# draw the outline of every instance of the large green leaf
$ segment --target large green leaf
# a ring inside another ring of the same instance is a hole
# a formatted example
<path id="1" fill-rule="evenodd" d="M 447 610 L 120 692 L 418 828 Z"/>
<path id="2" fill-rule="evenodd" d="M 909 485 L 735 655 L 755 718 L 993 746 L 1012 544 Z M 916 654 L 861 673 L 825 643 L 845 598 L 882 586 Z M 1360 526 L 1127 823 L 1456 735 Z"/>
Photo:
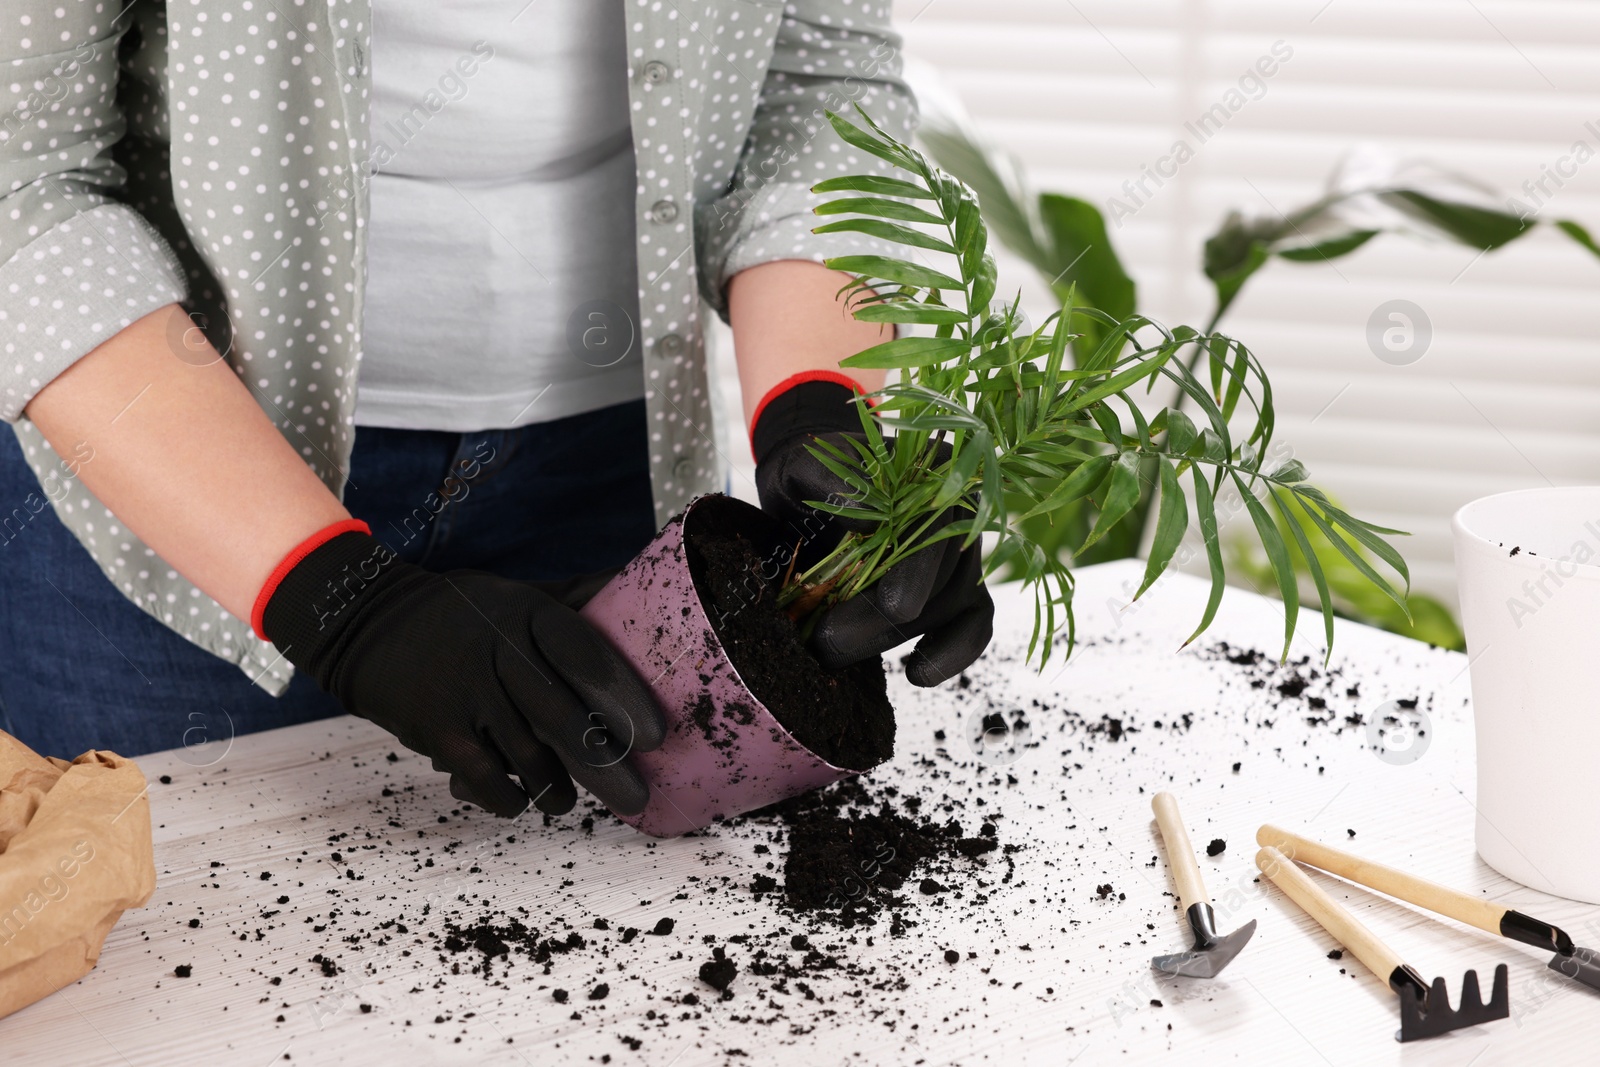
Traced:
<path id="1" fill-rule="evenodd" d="M 1170 461 L 1160 459 L 1160 504 L 1155 532 L 1142 583 L 1134 596 L 1134 600 L 1145 592 L 1168 567 L 1187 530 L 1188 520 L 1187 505 L 1176 470 Z"/>
<path id="2" fill-rule="evenodd" d="M 959 325 L 967 323 L 969 319 L 965 312 L 941 306 L 935 306 L 913 301 L 872 304 L 857 308 L 853 314 L 856 319 L 867 322 L 932 325 Z"/>
<path id="3" fill-rule="evenodd" d="M 1297 247 L 1289 247 L 1278 250 L 1276 254 L 1282 258 L 1294 262 L 1322 262 L 1347 255 L 1358 249 L 1379 234 L 1378 230 L 1358 230 L 1320 243 Z"/>
<path id="4" fill-rule="evenodd" d="M 910 169 L 914 167 L 914 160 L 904 146 L 895 145 L 856 126 L 841 116 L 830 112 L 827 117 L 835 130 L 847 143 L 899 167 Z M 859 105 L 856 110 L 861 113 Z"/>
<path id="5" fill-rule="evenodd" d="M 1129 451 L 1118 456 L 1112 467 L 1097 521 L 1080 551 L 1093 545 L 1134 507 L 1140 497 L 1139 458 L 1137 452 Z"/>
<path id="6" fill-rule="evenodd" d="M 1600 257 L 1600 246 L 1586 228 L 1576 222 L 1569 220 L 1558 220 L 1554 224 L 1558 229 L 1598 257 Z"/>
<path id="7" fill-rule="evenodd" d="M 858 196 L 829 201 L 814 207 L 814 213 L 821 216 L 845 214 L 857 214 L 901 221 L 940 226 L 946 224 L 944 219 L 925 210 L 898 200 L 876 197 Z"/>
<path id="8" fill-rule="evenodd" d="M 1414 189 L 1399 188 L 1380 192 L 1377 197 L 1408 214 L 1428 222 L 1464 244 L 1485 250 L 1498 248 L 1522 235 L 1532 224 L 1509 212 L 1439 199 Z"/>
<path id="9" fill-rule="evenodd" d="M 1235 474 L 1233 480 L 1246 505 L 1278 586 L 1285 610 L 1285 638 L 1281 659 L 1287 660 L 1294 635 L 1299 609 L 1298 581 L 1285 542 L 1271 516 L 1243 478 Z"/>
<path id="10" fill-rule="evenodd" d="M 1104 454 L 1087 459 L 1058 484 L 1044 499 L 1041 503 L 1019 517 L 1023 520 L 1057 511 L 1065 505 L 1084 497 L 1098 488 L 1111 468 L 1114 456 Z"/>
<path id="11" fill-rule="evenodd" d="M 1226 584 L 1226 576 L 1222 556 L 1214 498 L 1210 484 L 1198 465 L 1191 469 L 1198 523 L 1205 548 L 1210 572 L 1211 586 L 1207 602 L 1200 623 L 1183 645 L 1189 645 L 1206 630 L 1214 619 Z"/>
<path id="12" fill-rule="evenodd" d="M 961 281 L 941 272 L 913 263 L 872 255 L 853 255 L 829 258 L 824 264 L 831 269 L 860 276 L 919 288 L 964 291 L 965 287 Z"/>
<path id="13" fill-rule="evenodd" d="M 1408 611 L 1404 595 L 1394 589 L 1391 584 L 1374 570 L 1370 563 L 1363 558 L 1357 548 L 1349 544 L 1315 506 L 1305 506 L 1304 491 L 1299 490 L 1303 512 L 1321 532 L 1328 543 L 1374 586 L 1383 592 L 1404 612 Z"/>
<path id="14" fill-rule="evenodd" d="M 975 316 L 986 314 L 996 289 L 997 277 L 997 268 L 993 258 L 985 252 L 972 275 L 972 288 L 970 298 L 969 311 Z"/>
<path id="15" fill-rule="evenodd" d="M 1324 620 L 1327 655 L 1331 657 L 1334 635 L 1334 609 L 1322 562 L 1310 545 L 1307 533 L 1287 501 L 1293 500 L 1292 494 L 1283 489 L 1273 488 L 1268 491 L 1278 512 L 1276 523 L 1280 530 L 1287 530 L 1292 537 L 1295 548 L 1292 564 L 1296 571 L 1303 569 L 1309 572 L 1319 597 L 1318 603 Z"/>
<path id="16" fill-rule="evenodd" d="M 873 175 L 857 175 L 827 179 L 811 187 L 814 193 L 850 192 L 917 199 L 936 199 L 935 195 L 924 186 L 903 180 Z"/>
<path id="17" fill-rule="evenodd" d="M 872 369 L 906 369 L 937 364 L 958 358 L 970 349 L 970 343 L 962 339 L 953 339 L 922 337 L 903 337 L 868 348 L 841 361 L 842 367 Z"/>
<path id="18" fill-rule="evenodd" d="M 814 227 L 812 232 L 818 234 L 842 232 L 859 232 L 907 246 L 918 247 L 945 253 L 954 253 L 954 248 L 947 241 L 935 235 L 878 219 L 859 218 L 842 220 Z"/>
<path id="19" fill-rule="evenodd" d="M 1055 193 L 1044 193 L 1038 199 L 1039 216 L 1050 239 L 1049 261 L 1044 270 L 1056 269 L 1050 279 L 1058 297 L 1065 299 L 1069 288 L 1075 288 L 1077 298 L 1122 320 L 1136 311 L 1136 285 L 1124 268 L 1113 246 L 1101 211 L 1088 201 Z"/>

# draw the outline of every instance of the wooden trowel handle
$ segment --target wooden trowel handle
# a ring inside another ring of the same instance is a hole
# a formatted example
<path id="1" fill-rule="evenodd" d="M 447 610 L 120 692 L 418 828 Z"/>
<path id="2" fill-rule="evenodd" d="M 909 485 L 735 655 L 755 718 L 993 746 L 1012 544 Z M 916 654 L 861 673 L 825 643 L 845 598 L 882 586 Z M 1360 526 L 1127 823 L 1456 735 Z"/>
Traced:
<path id="1" fill-rule="evenodd" d="M 1258 868 L 1382 981 L 1388 983 L 1396 969 L 1405 966 L 1400 957 L 1322 889 L 1313 882 L 1308 875 L 1274 847 L 1264 847 L 1258 853 L 1256 859 Z"/>
<path id="2" fill-rule="evenodd" d="M 1257 831 L 1258 845 L 1276 848 L 1288 857 L 1429 910 L 1497 935 L 1502 934 L 1501 921 L 1507 910 L 1505 906 L 1470 896 L 1406 873 L 1310 840 L 1267 823 Z"/>
<path id="3" fill-rule="evenodd" d="M 1166 791 L 1154 795 L 1152 806 L 1157 823 L 1164 841 L 1169 863 L 1184 911 L 1197 903 L 1210 904 L 1195 855 L 1175 797 Z"/>

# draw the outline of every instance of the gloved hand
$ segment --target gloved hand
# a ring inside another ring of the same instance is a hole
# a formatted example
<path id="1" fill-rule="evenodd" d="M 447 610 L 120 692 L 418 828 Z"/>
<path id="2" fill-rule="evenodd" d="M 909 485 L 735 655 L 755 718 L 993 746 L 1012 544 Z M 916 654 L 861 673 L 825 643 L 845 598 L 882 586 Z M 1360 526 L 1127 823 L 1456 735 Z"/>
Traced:
<path id="1" fill-rule="evenodd" d="M 962 550 L 960 537 L 951 537 L 924 548 L 896 565 L 868 591 L 828 610 L 813 629 L 812 648 L 825 666 L 840 666 L 875 656 L 915 636 L 922 636 L 906 666 L 907 679 L 918 686 L 934 686 L 960 673 L 982 653 L 992 636 L 993 604 L 982 578 L 980 544 Z M 831 516 L 808 505 L 805 501 L 849 498 L 849 487 L 814 457 L 806 445 L 819 436 L 842 444 L 845 436 L 861 437 L 854 390 L 841 375 L 803 380 L 768 396 L 757 412 L 752 428 L 758 494 L 763 510 L 783 524 L 793 540 L 802 539 L 799 569 L 821 560 L 847 530 L 870 531 L 874 523 Z M 930 535 L 958 517 L 953 507 L 939 516 L 924 536 Z"/>
<path id="2" fill-rule="evenodd" d="M 529 803 L 548 814 L 564 814 L 575 805 L 574 779 L 619 814 L 637 814 L 647 802 L 648 786 L 624 757 L 660 746 L 665 725 L 648 687 L 598 633 L 557 597 L 582 602 L 603 583 L 593 576 L 548 587 L 472 571 L 432 572 L 397 559 L 385 545 L 363 532 L 342 532 L 321 544 L 269 580 L 254 613 L 257 630 L 351 712 L 391 731 L 404 746 L 431 758 L 435 769 L 450 774 L 450 794 L 504 817 L 517 816 Z"/>

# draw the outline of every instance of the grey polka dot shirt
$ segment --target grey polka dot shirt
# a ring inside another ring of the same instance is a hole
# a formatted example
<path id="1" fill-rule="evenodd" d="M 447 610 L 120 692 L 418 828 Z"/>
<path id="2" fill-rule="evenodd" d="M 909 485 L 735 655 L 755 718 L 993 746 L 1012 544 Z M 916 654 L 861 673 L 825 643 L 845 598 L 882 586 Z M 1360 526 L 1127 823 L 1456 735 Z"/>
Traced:
<path id="1" fill-rule="evenodd" d="M 77 479 L 74 457 L 58 457 L 23 414 L 29 400 L 72 363 L 134 320 L 180 300 L 304 459 L 336 493 L 342 491 L 354 430 L 352 417 L 362 340 L 369 136 L 370 0 L 65 0 L 8 0 L 0 9 L 0 415 L 13 426 L 42 486 L 27 509 L 49 502 L 124 595 L 181 635 L 236 664 L 269 692 L 282 692 L 292 671 L 276 652 L 139 542 Z M 910 134 L 916 107 L 900 78 L 899 38 L 888 29 L 891 0 L 626 0 L 629 91 L 638 179 L 632 210 L 637 214 L 640 319 L 655 505 L 661 522 L 718 481 L 702 329 L 706 308 L 725 316 L 725 287 L 734 273 L 768 261 L 887 251 L 859 234 L 814 235 L 810 186 L 826 177 L 880 166 L 835 136 L 822 114 L 858 103 L 894 133 Z M 537 4 L 516 17 L 538 18 Z"/>

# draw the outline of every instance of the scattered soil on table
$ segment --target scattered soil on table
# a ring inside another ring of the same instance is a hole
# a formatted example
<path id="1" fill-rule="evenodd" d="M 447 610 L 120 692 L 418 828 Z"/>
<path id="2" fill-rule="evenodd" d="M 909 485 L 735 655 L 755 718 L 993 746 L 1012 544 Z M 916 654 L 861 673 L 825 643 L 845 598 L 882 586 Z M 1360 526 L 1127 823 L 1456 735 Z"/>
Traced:
<path id="1" fill-rule="evenodd" d="M 1281 662 L 1274 656 L 1258 649 L 1235 646 L 1224 640 L 1194 650 L 1199 659 L 1229 664 L 1240 669 L 1248 687 L 1265 692 L 1268 698 L 1267 710 L 1276 714 L 1260 714 L 1252 720 L 1252 725 L 1266 730 L 1275 727 L 1282 716 L 1299 715 L 1307 726 L 1329 726 L 1336 734 L 1367 728 L 1369 714 L 1360 710 L 1341 712 L 1340 705 L 1346 706 L 1362 697 L 1361 681 L 1346 681 L 1347 669 L 1343 666 L 1320 667 L 1308 655 Z M 1414 694 L 1394 699 L 1395 704 L 1404 709 L 1418 708 L 1421 698 Z M 1392 725 L 1398 720 L 1389 715 L 1379 726 Z M 1425 700 L 1429 709 L 1434 705 L 1431 693 Z"/>
<path id="2" fill-rule="evenodd" d="M 1226 849 L 1226 840 L 1219 838 L 1215 838 L 1211 840 L 1206 849 L 1206 853 L 1208 857 L 1215 857 L 1221 855 Z"/>
<path id="3" fill-rule="evenodd" d="M 702 852 L 705 875 L 688 875 L 670 899 L 749 919 L 746 932 L 715 936 L 685 930 L 682 916 L 632 913 L 637 925 L 587 912 L 570 891 L 577 866 L 596 858 L 588 843 L 595 833 L 621 830 L 619 822 L 592 800 L 583 818 L 596 828 L 549 839 L 574 858 L 556 871 L 530 864 L 524 874 L 541 891 L 524 906 L 506 902 L 504 885 L 472 890 L 487 866 L 521 868 L 519 838 L 539 834 L 533 827 L 507 827 L 469 807 L 441 811 L 413 785 L 384 786 L 373 798 L 380 820 L 330 833 L 322 855 L 299 854 L 288 874 L 276 864 L 273 883 L 291 889 L 294 904 L 259 896 L 255 929 L 236 928 L 240 940 L 262 941 L 284 926 L 283 909 L 326 939 L 308 963 L 282 959 L 256 972 L 279 1026 L 307 1007 L 320 1020 L 341 1012 L 370 1016 L 375 1025 L 428 1027 L 459 1042 L 482 1039 L 476 1011 L 460 1008 L 459 979 L 481 981 L 501 1020 L 527 1006 L 542 1025 L 553 1018 L 615 1028 L 615 1038 L 635 1051 L 674 1050 L 719 1019 L 777 1029 L 792 1040 L 839 1012 L 880 1014 L 883 998 L 898 999 L 928 967 L 939 973 L 980 953 L 917 940 L 934 907 L 960 914 L 960 927 L 978 930 L 992 922 L 994 888 L 1015 881 L 1017 845 L 1002 843 L 1003 814 L 986 793 L 998 778 L 943 792 L 901 771 L 905 786 L 858 778 L 720 824 L 723 845 Z M 362 868 L 386 871 L 383 891 L 358 903 L 346 897 L 346 883 L 366 880 Z M 309 893 L 292 891 L 324 864 L 336 872 L 331 884 Z M 903 951 L 865 953 L 881 938 L 907 941 Z M 256 893 L 265 888 L 256 869 L 235 876 Z M 994 964 L 978 961 L 970 981 L 987 982 Z M 443 876 L 448 892 L 418 890 Z M 729 870 L 729 862 L 748 864 L 742 876 Z M 1007 944 L 1007 952 L 1031 952 L 1029 945 Z M 613 1015 L 619 1001 L 631 1015 Z"/>
<path id="4" fill-rule="evenodd" d="M 509 955 L 514 947 L 536 963 L 547 963 L 553 955 L 562 954 L 587 947 L 587 941 L 574 930 L 559 939 L 541 936 L 515 917 L 495 923 L 492 915 L 484 915 L 476 924 L 464 925 L 447 921 L 444 926 L 443 948 L 452 953 L 461 953 L 470 949 L 482 954 L 486 962 Z"/>
<path id="5" fill-rule="evenodd" d="M 643 841 L 587 797 L 569 818 L 528 814 L 512 825 L 450 800 L 424 758 L 367 744 L 324 754 L 328 772 L 352 780 L 371 774 L 370 807 L 339 793 L 339 807 L 303 813 L 327 827 L 322 849 L 271 850 L 252 862 L 220 850 L 195 862 L 195 877 L 163 888 L 189 907 L 168 917 L 183 944 L 162 969 L 221 946 L 224 978 L 258 997 L 259 1022 L 289 1034 L 337 1021 L 380 1039 L 413 1028 L 429 1042 L 460 1044 L 486 1062 L 524 1034 L 561 1026 L 592 1062 L 666 1062 L 691 1042 L 709 1062 L 753 1064 L 757 1048 L 791 1056 L 831 1034 L 882 1028 L 932 1063 L 967 1032 L 989 1035 L 1022 1012 L 1061 1018 L 1070 1058 L 1088 1038 L 1168 1027 L 1152 1000 L 1174 1007 L 1216 995 L 1203 984 L 1104 982 L 1107 971 L 1170 949 L 1183 926 L 1155 841 L 1127 841 L 1084 815 L 1087 795 L 1133 796 L 1160 784 L 1128 773 L 1148 747 L 1227 743 L 1193 788 L 1247 790 L 1265 761 L 1317 773 L 1330 757 L 1365 759 L 1355 740 L 1388 696 L 1382 662 L 1294 659 L 1218 642 L 1182 653 L 1196 686 L 1158 707 L 1141 699 L 1142 675 L 1084 691 L 1070 672 L 1048 691 L 1015 696 L 1022 651 L 997 646 L 953 685 L 900 698 L 920 715 L 900 759 L 866 777 L 731 820 L 673 842 Z M 200 804 L 230 777 L 225 765 L 182 773 L 166 804 Z M 1214 890 L 1256 892 L 1253 863 L 1221 856 Z M 1014 751 L 975 746 L 998 716 L 1032 732 Z M 1028 956 L 1056 931 L 1090 928 L 1097 935 L 1080 952 Z M 1143 640 L 1134 630 L 1080 641 L 1079 654 L 1118 656 Z M 1019 829 L 1057 820 L 1068 846 L 1021 851 Z M 637 891 L 617 881 L 619 849 L 643 850 Z M 187 1011 L 187 983 L 164 978 L 174 1011 Z M 1409 688 L 1403 698 L 1430 707 L 1435 697 Z M 1108 988 L 1116 1006 L 1082 992 Z"/>
<path id="6" fill-rule="evenodd" d="M 802 745 L 835 766 L 863 770 L 888 761 L 894 751 L 894 711 L 887 698 L 885 673 L 879 657 L 837 670 L 823 667 L 802 640 L 798 626 L 777 605 L 777 587 L 782 572 L 743 531 L 733 528 L 729 511 L 702 508 L 694 512 L 683 533 L 686 555 L 699 596 L 721 644 L 747 687 Z M 712 741 L 716 708 L 706 695 L 690 714 Z M 728 706 L 722 714 L 742 715 L 741 726 L 753 721 L 754 708 Z"/>

